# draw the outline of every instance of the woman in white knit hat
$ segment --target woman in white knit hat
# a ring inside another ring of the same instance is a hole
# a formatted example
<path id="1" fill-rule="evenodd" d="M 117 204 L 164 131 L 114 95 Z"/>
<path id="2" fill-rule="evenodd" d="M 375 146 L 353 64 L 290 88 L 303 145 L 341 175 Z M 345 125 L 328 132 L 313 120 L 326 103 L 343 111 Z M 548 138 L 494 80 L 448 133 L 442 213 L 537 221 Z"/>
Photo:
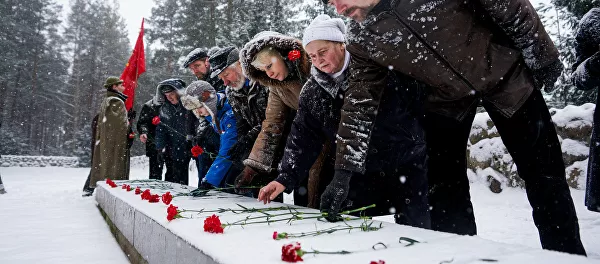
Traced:
<path id="1" fill-rule="evenodd" d="M 403 91 L 410 89 L 419 89 L 418 84 L 411 79 L 392 75 L 386 80 L 389 86 L 384 95 L 386 103 L 378 109 L 378 115 L 371 140 L 370 152 L 367 156 L 366 172 L 362 174 L 347 172 L 342 168 L 334 166 L 336 155 L 334 145 L 327 154 L 328 159 L 321 175 L 336 175 L 326 180 L 329 185 L 320 185 L 321 201 L 321 210 L 328 213 L 328 220 L 335 221 L 339 219 L 337 214 L 345 206 L 356 208 L 376 203 L 376 208 L 370 209 L 365 214 L 372 216 L 394 213 L 397 223 L 426 228 L 430 228 L 430 223 L 427 202 L 427 184 L 423 161 L 419 160 L 421 154 L 409 155 L 399 155 L 404 151 L 395 151 L 409 145 L 413 146 L 419 140 L 399 131 L 412 131 L 405 128 L 414 124 L 389 117 L 396 115 L 410 116 L 411 112 L 404 108 L 398 107 L 398 97 L 406 96 Z M 312 62 L 311 76 L 305 85 L 300 96 L 299 109 L 292 125 L 292 131 L 287 143 L 279 172 L 279 176 L 260 191 L 259 200 L 267 203 L 284 191 L 289 192 L 308 175 L 309 168 L 316 158 L 323 144 L 336 142 L 336 136 L 342 113 L 341 109 L 347 92 L 351 57 L 344 44 L 346 29 L 342 19 L 319 15 L 304 32 L 303 44 Z"/>

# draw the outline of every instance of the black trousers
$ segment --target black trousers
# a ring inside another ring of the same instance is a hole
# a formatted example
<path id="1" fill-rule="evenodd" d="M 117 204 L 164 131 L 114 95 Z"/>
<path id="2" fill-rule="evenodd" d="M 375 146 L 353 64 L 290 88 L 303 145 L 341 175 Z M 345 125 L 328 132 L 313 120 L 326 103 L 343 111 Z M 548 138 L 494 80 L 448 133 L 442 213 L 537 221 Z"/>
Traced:
<path id="1" fill-rule="evenodd" d="M 163 168 L 164 161 L 159 159 L 157 150 L 153 152 L 147 152 L 147 156 L 149 159 L 149 179 L 162 180 L 162 176 Z"/>
<path id="2" fill-rule="evenodd" d="M 347 200 L 347 208 L 354 209 L 374 204 L 377 207 L 369 209 L 363 213 L 367 216 L 378 216 L 394 214 L 395 222 L 399 224 L 428 229 L 431 229 L 431 224 L 427 192 L 428 192 L 427 171 L 424 165 L 426 164 L 426 156 L 422 155 L 411 159 L 418 166 L 396 166 L 376 171 L 367 171 L 364 175 L 356 174 L 352 177 L 350 184 L 350 190 Z"/>
<path id="3" fill-rule="evenodd" d="M 519 175 L 525 182 L 528 199 L 533 209 L 533 219 L 539 232 L 542 248 L 576 254 L 586 255 L 580 239 L 578 220 L 565 176 L 565 169 L 560 144 L 546 104 L 540 91 L 535 90 L 520 109 L 511 118 L 506 118 L 487 102 L 482 103 L 495 125 L 507 149 L 517 166 Z M 476 227 L 466 171 L 466 146 L 476 109 L 472 110 L 462 121 L 427 112 L 425 123 L 429 160 L 428 176 L 430 189 L 429 198 L 431 209 L 432 230 L 470 235 L 476 235 Z"/>
<path id="4" fill-rule="evenodd" d="M 165 162 L 167 169 L 165 176 L 165 181 L 182 184 L 183 185 L 189 185 L 189 170 L 188 168 L 190 160 L 190 156 L 182 159 L 173 159 L 167 156 L 165 158 Z"/>

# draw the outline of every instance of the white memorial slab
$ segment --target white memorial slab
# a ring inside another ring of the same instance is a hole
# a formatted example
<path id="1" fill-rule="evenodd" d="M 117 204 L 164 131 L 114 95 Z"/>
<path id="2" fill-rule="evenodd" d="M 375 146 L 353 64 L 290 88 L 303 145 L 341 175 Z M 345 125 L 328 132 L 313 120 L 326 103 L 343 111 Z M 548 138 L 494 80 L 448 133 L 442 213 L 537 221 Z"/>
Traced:
<path id="1" fill-rule="evenodd" d="M 328 252 L 349 251 L 353 253 L 344 255 L 308 254 L 303 256 L 304 263 L 345 263 L 368 264 L 372 261 L 384 260 L 386 264 L 399 263 L 407 264 L 414 263 L 521 263 L 525 264 L 542 263 L 566 263 L 573 264 L 598 262 L 583 257 L 517 245 L 506 244 L 483 239 L 476 236 L 464 236 L 421 229 L 389 223 L 374 221 L 376 226 L 383 226 L 380 230 L 368 232 L 357 230 L 337 232 L 318 236 L 273 240 L 273 232 L 301 233 L 344 225 L 343 223 L 330 223 L 313 219 L 296 220 L 290 223 L 282 222 L 254 224 L 226 227 L 223 234 L 206 233 L 203 228 L 205 219 L 214 213 L 182 213 L 183 216 L 193 218 L 166 220 L 168 206 L 162 202 L 150 203 L 132 191 L 128 192 L 120 187 L 127 182 L 132 188 L 151 185 L 160 189 L 151 189 L 151 193 L 161 195 L 169 190 L 173 194 L 189 192 L 193 188 L 159 181 L 116 181 L 118 187 L 113 188 L 100 181 L 96 190 L 96 199 L 100 207 L 118 230 L 117 240 L 120 236 L 128 241 L 119 241 L 123 248 L 133 247 L 138 254 L 138 258 L 130 256 L 131 262 L 146 263 L 210 263 L 228 264 L 251 263 L 286 263 L 281 260 L 282 245 L 300 241 L 303 250 Z M 195 197 L 183 196 L 175 197 L 171 203 L 180 209 L 191 210 L 241 209 L 240 205 L 247 208 L 262 208 L 286 206 L 278 203 L 264 205 L 251 198 L 212 191 L 205 197 Z M 250 217 L 263 216 L 263 213 L 240 213 L 225 212 L 215 214 L 219 216 L 222 223 L 232 223 Z M 399 243 L 399 237 L 407 237 L 421 242 L 408 246 L 406 242 Z M 301 212 L 318 213 L 315 209 L 299 208 Z M 347 221 L 354 226 L 360 225 L 363 220 Z M 281 214 L 285 211 L 272 211 L 268 214 Z"/>

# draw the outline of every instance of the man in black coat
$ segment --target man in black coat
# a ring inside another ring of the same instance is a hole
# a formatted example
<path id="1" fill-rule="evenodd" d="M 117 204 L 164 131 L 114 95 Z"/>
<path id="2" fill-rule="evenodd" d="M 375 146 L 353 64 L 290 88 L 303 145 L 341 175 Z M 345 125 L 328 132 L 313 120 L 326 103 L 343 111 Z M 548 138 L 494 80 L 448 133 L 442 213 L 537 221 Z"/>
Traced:
<path id="1" fill-rule="evenodd" d="M 600 8 L 592 8 L 581 20 L 576 33 L 576 43 L 575 48 L 577 57 L 574 66 L 574 72 L 572 76 L 574 84 L 580 89 L 585 90 L 600 89 Z M 594 124 L 590 147 L 590 151 L 588 163 L 587 180 L 585 204 L 590 211 L 600 212 L 600 127 L 600 111 L 597 107 L 594 113 Z M 600 96 L 597 96 L 596 108 L 600 103 Z"/>
<path id="2" fill-rule="evenodd" d="M 137 124 L 137 129 L 139 134 L 140 142 L 145 143 L 146 151 L 146 155 L 149 159 L 149 178 L 151 179 L 162 180 L 163 165 L 164 161 L 159 159 L 155 144 L 156 138 L 156 130 L 157 126 L 160 121 L 159 117 L 161 104 L 158 103 L 157 97 L 161 95 L 157 94 L 154 98 L 146 102 L 142 107 Z"/>
<path id="3" fill-rule="evenodd" d="M 191 156 L 191 141 L 194 137 L 188 133 L 188 129 L 194 121 L 195 117 L 192 112 L 184 108 L 179 96 L 178 92 L 183 91 L 186 85 L 181 79 L 168 79 L 159 83 L 157 89 L 161 96 L 159 101 L 164 101 L 160 107 L 160 123 L 156 130 L 156 139 L 155 144 L 160 158 L 164 158 L 167 166 L 167 172 L 172 171 L 164 176 L 166 181 L 188 185 L 189 181 L 188 167 Z"/>

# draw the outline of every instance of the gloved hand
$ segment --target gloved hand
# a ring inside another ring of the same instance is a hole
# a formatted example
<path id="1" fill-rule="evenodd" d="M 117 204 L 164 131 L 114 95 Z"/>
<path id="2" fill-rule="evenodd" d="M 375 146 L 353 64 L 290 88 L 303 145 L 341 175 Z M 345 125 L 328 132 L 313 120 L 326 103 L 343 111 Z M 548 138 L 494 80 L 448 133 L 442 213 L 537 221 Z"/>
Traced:
<path id="1" fill-rule="evenodd" d="M 202 181 L 201 181 L 197 189 L 194 190 L 190 192 L 190 195 L 196 197 L 198 197 L 205 196 L 208 191 L 212 189 L 215 189 L 215 187 L 206 181 L 204 180 Z"/>
<path id="2" fill-rule="evenodd" d="M 342 208 L 345 201 L 348 195 L 350 186 L 350 181 L 353 173 L 350 171 L 339 169 L 335 171 L 334 176 L 332 180 L 325 190 L 321 197 L 321 201 L 320 208 L 322 213 L 327 213 L 326 219 L 331 222 L 335 222 L 341 219 L 338 214 Z"/>
<path id="3" fill-rule="evenodd" d="M 555 84 L 557 80 L 561 75 L 564 68 L 563 64 L 560 60 L 556 60 L 551 64 L 540 69 L 532 70 L 532 72 L 534 79 L 534 84 L 536 88 L 541 89 L 543 86 L 545 93 L 549 93 L 555 90 Z"/>
<path id="4" fill-rule="evenodd" d="M 237 142 L 232 146 L 228 152 L 228 154 L 230 157 L 229 159 L 233 161 L 240 161 L 248 157 L 243 157 L 245 156 L 250 148 L 253 147 L 250 145 L 254 143 L 254 142 L 250 142 L 251 139 L 245 136 L 240 136 L 242 137 L 239 137 Z"/>
<path id="5" fill-rule="evenodd" d="M 259 173 L 252 168 L 248 166 L 246 166 L 242 172 L 237 176 L 235 180 L 235 184 L 236 192 L 240 193 L 244 193 L 248 191 L 243 189 L 244 186 L 249 186 L 252 182 L 255 176 Z"/>
<path id="6" fill-rule="evenodd" d="M 206 119 L 203 119 L 199 121 L 199 124 L 196 130 L 196 137 L 203 137 L 207 131 L 208 130 L 210 129 L 211 125 Z"/>

